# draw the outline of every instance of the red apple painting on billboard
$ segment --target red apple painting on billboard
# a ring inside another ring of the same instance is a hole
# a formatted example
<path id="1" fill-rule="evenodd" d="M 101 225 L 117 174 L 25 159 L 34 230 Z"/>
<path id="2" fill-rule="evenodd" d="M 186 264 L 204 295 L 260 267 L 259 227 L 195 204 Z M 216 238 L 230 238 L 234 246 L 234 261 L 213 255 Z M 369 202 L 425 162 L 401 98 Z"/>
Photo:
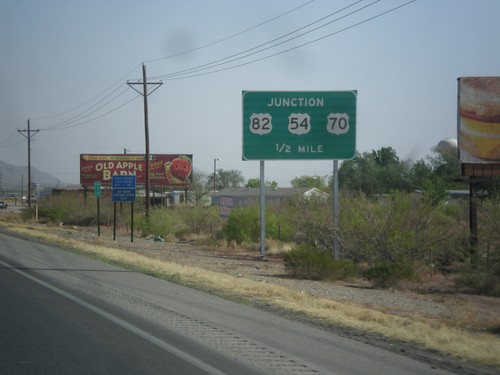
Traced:
<path id="1" fill-rule="evenodd" d="M 192 170 L 192 157 L 185 155 L 180 155 L 169 162 L 165 163 L 165 175 L 170 185 L 186 185 L 190 183 L 189 177 L 191 176 Z"/>

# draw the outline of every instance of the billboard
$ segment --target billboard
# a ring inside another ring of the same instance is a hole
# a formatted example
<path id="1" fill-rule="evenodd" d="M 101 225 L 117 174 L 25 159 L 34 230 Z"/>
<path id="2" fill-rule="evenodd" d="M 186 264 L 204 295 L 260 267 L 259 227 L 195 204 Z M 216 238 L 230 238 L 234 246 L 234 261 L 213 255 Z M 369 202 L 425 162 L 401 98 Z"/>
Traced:
<path id="1" fill-rule="evenodd" d="M 103 185 L 111 185 L 113 176 L 118 175 L 123 176 L 132 175 L 136 176 L 137 185 L 145 185 L 146 181 L 146 162 L 144 154 L 80 154 L 80 185 L 92 185 L 96 182 L 100 182 Z M 192 181 L 193 155 L 189 154 L 151 154 L 149 160 L 149 184 L 152 186 L 169 186 L 173 187 L 190 185 Z"/>
<path id="2" fill-rule="evenodd" d="M 458 79 L 458 140 L 459 158 L 462 163 L 481 164 L 495 164 L 500 163 L 500 77 L 463 77 Z"/>

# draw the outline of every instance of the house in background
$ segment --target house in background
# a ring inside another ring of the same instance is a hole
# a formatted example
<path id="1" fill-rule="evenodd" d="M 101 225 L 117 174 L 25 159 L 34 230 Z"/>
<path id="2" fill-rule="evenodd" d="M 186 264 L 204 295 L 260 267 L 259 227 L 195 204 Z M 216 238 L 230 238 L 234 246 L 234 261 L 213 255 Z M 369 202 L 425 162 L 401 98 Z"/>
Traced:
<path id="1" fill-rule="evenodd" d="M 211 204 L 222 207 L 226 205 L 229 205 L 233 207 L 257 203 L 260 201 L 260 188 L 246 188 L 226 188 L 211 195 Z M 323 197 L 327 198 L 329 195 L 315 188 L 265 188 L 265 203 L 280 202 L 288 198 L 301 195 L 306 198 L 315 197 Z"/>

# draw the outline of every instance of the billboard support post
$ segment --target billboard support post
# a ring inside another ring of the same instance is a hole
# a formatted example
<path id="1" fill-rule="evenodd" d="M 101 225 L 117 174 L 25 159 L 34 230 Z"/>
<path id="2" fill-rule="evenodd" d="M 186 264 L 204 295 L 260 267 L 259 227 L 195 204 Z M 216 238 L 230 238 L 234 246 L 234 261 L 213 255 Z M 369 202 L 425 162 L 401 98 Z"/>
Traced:
<path id="1" fill-rule="evenodd" d="M 116 240 L 116 205 L 117 207 L 116 202 L 113 202 L 114 207 L 113 210 L 113 241 Z"/>
<path id="2" fill-rule="evenodd" d="M 134 235 L 134 202 L 131 202 L 131 243 L 133 243 Z"/>
<path id="3" fill-rule="evenodd" d="M 476 184 L 470 180 L 469 185 L 469 216 L 470 238 L 470 244 L 471 264 L 476 267 L 476 259 L 478 236 L 477 208 L 476 195 Z"/>

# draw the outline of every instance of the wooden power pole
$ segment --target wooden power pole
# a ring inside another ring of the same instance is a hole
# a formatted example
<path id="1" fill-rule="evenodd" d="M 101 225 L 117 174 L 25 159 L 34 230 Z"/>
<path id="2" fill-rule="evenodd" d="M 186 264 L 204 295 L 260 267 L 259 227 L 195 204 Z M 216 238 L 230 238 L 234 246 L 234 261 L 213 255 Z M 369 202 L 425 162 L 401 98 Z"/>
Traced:
<path id="1" fill-rule="evenodd" d="M 143 62 L 142 67 L 143 78 L 141 82 L 127 82 L 127 84 L 140 94 L 143 95 L 144 101 L 144 117 L 145 139 L 145 165 L 146 169 L 145 174 L 146 182 L 145 180 L 146 200 L 145 204 L 146 214 L 146 218 L 149 218 L 150 197 L 149 174 L 149 163 L 150 159 L 149 142 L 149 135 L 148 112 L 148 103 L 147 99 L 148 95 L 153 92 L 162 85 L 162 82 L 147 82 L 146 67 Z M 136 89 L 133 85 L 142 85 L 142 92 Z M 156 86 L 148 94 L 148 85 L 152 85 Z"/>
<path id="2" fill-rule="evenodd" d="M 23 130 L 18 129 L 19 133 L 27 138 L 28 148 L 28 190 L 27 197 L 28 207 L 31 208 L 31 149 L 30 142 L 31 144 L 31 139 L 35 134 L 39 132 L 39 129 L 35 130 L 31 130 L 30 127 L 30 121 L 28 118 L 27 125 L 27 129 L 23 129 Z"/>

